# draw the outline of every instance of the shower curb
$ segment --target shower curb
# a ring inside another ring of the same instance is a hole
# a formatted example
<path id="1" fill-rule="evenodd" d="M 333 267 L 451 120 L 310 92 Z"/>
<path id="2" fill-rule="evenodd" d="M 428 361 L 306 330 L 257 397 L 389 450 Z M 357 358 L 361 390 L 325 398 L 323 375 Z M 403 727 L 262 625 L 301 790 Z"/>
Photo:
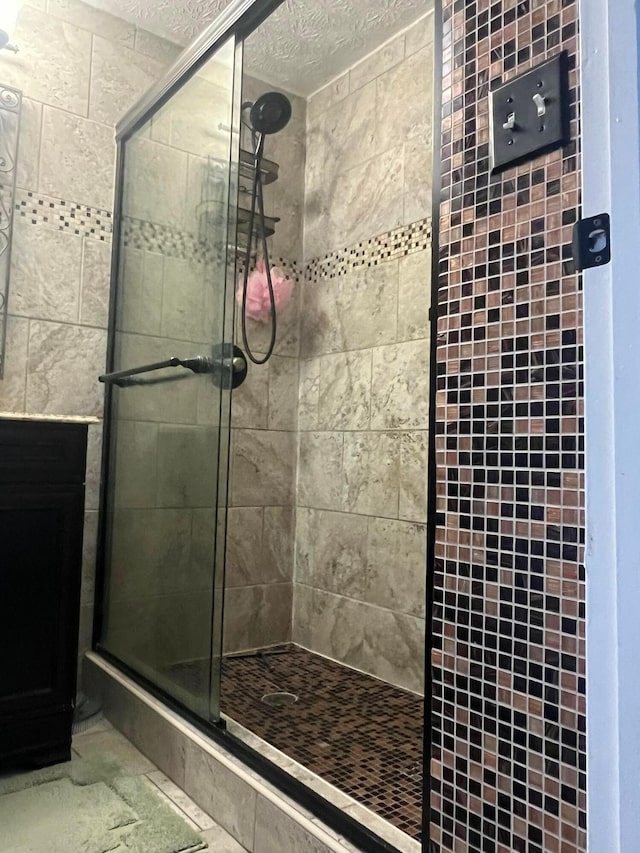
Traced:
<path id="1" fill-rule="evenodd" d="M 176 713 L 95 652 L 85 654 L 84 671 L 85 690 L 90 697 L 101 701 L 105 717 L 250 853 L 358 853 L 359 849 L 336 833 Z M 205 785 L 210 780 L 221 784 Z"/>

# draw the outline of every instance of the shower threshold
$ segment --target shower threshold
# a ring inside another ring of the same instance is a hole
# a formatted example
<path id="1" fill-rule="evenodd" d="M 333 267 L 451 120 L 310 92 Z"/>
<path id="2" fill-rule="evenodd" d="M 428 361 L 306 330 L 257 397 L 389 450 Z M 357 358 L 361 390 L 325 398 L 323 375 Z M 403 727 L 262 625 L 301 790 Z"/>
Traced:
<path id="1" fill-rule="evenodd" d="M 423 698 L 292 644 L 288 644 L 224 657 L 222 668 L 221 710 L 230 732 L 283 770 L 405 853 L 421 850 Z M 170 674 L 185 690 L 199 694 L 208 681 L 206 661 L 191 661 L 172 665 Z M 294 696 L 295 700 L 272 705 L 263 699 L 273 693 Z"/>

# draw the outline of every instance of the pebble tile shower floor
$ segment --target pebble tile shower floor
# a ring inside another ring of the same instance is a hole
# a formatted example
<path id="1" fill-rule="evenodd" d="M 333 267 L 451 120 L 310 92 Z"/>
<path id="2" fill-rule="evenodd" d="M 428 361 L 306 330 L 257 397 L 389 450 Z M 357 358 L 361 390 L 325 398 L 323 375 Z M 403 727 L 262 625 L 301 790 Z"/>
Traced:
<path id="1" fill-rule="evenodd" d="M 421 839 L 423 702 L 420 697 L 295 646 L 278 647 L 277 652 L 244 657 L 228 657 L 223 661 L 221 711 L 281 751 L 415 839 Z M 189 690 L 204 672 L 197 664 L 182 664 L 174 673 Z M 298 695 L 297 703 L 275 707 L 262 702 L 263 695 L 283 691 Z"/>

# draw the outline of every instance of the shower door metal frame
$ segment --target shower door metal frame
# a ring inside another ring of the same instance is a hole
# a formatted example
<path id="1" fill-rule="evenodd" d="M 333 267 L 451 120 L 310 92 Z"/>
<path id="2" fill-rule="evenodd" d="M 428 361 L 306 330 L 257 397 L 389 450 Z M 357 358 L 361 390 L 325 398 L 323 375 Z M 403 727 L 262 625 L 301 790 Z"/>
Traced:
<path id="1" fill-rule="evenodd" d="M 112 402 L 113 387 L 109 384 L 105 388 L 100 495 L 92 649 L 169 707 L 176 711 L 279 789 L 366 853 L 397 853 L 397 848 L 275 764 L 227 730 L 224 720 L 208 723 L 141 674 L 98 645 L 103 623 L 106 570 L 105 557 L 107 492 L 114 471 L 110 453 Z M 228 7 L 189 45 L 159 81 L 150 88 L 116 125 L 116 170 L 113 215 L 113 235 L 119 235 L 121 226 L 121 210 L 124 193 L 125 143 L 183 84 L 228 38 L 235 36 L 240 43 L 283 4 L 286 0 L 232 0 Z M 424 751 L 423 850 L 429 843 L 430 810 L 431 696 L 431 680 L 430 676 L 431 644 L 432 573 L 428 570 L 433 554 L 436 527 L 428 521 L 426 602 L 427 606 Z M 115 348 L 115 320 L 117 283 L 120 260 L 119 239 L 112 242 L 109 317 L 107 340 L 106 371 L 113 371 Z M 440 57 L 442 0 L 434 0 L 435 43 L 434 62 L 434 139 L 438 139 L 440 130 L 440 96 L 441 64 Z M 437 306 L 437 223 L 439 219 L 439 198 L 434 194 L 432 255 L 433 261 L 433 306 Z M 434 505 L 436 487 L 434 430 L 430 428 L 428 485 L 429 505 Z M 431 359 L 430 371 L 430 417 L 435 423 L 435 358 Z M 432 347 L 435 347 L 437 314 L 431 310 Z M 439 179 L 439 158 L 434 150 L 433 165 L 434 179 Z"/>
<path id="2" fill-rule="evenodd" d="M 235 36 L 238 41 L 242 41 L 248 36 L 285 1 L 283 0 L 234 0 L 223 11 L 178 57 L 165 73 L 125 114 L 116 125 L 116 139 L 119 143 L 127 138 L 173 95 L 182 85 L 221 45 L 228 37 Z"/>

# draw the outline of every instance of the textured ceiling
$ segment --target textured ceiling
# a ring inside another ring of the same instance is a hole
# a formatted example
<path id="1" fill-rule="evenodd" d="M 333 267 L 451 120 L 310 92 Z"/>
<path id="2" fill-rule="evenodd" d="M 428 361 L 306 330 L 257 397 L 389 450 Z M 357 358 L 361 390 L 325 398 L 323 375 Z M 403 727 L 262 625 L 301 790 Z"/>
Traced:
<path id="1" fill-rule="evenodd" d="M 250 39 L 246 52 L 246 66 L 253 74 L 302 95 L 310 94 L 427 12 L 434 5 L 432 0 L 310 0 L 287 0 Z M 230 0 L 88 0 L 92 5 L 111 12 L 156 34 L 185 45 L 219 14 L 228 4 Z"/>

